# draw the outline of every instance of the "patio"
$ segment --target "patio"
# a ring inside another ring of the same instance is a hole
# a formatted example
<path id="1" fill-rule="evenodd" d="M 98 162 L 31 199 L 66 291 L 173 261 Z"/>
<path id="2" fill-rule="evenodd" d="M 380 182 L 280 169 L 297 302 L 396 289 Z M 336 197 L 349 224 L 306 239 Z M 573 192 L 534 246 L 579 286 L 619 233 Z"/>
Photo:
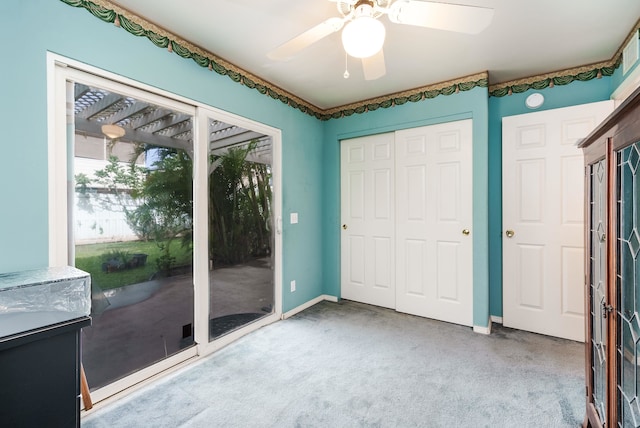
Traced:
<path id="1" fill-rule="evenodd" d="M 93 299 L 93 326 L 83 329 L 82 344 L 83 364 L 90 388 L 95 389 L 142 368 L 148 366 L 193 344 L 193 337 L 190 333 L 193 320 L 193 289 L 192 276 L 188 274 L 159 279 L 106 291 L 104 299 Z M 258 259 L 246 264 L 216 269 L 210 272 L 210 318 L 213 332 L 217 320 L 224 320 L 229 332 L 239 326 L 230 316 L 237 315 L 240 321 L 252 321 L 271 312 L 273 305 L 273 274 L 268 259 Z M 220 335 L 220 326 L 215 329 Z"/>

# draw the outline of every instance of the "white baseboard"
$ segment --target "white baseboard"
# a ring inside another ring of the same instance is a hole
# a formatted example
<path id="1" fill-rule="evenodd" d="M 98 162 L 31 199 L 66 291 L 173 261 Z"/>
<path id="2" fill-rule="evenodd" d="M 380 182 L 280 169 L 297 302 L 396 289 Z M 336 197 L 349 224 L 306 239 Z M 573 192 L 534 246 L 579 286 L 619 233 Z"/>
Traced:
<path id="1" fill-rule="evenodd" d="M 476 333 L 488 335 L 492 334 L 491 333 L 492 323 L 492 319 L 490 318 L 489 318 L 487 327 L 474 325 L 472 330 Z"/>
<path id="2" fill-rule="evenodd" d="M 503 324 L 503 318 L 498 316 L 493 316 L 493 314 L 490 318 L 492 322 L 492 323 Z"/>
<path id="3" fill-rule="evenodd" d="M 286 319 L 322 301 L 326 301 L 337 302 L 338 300 L 337 296 L 325 295 L 321 295 L 291 310 L 287 312 L 282 314 L 282 320 Z"/>

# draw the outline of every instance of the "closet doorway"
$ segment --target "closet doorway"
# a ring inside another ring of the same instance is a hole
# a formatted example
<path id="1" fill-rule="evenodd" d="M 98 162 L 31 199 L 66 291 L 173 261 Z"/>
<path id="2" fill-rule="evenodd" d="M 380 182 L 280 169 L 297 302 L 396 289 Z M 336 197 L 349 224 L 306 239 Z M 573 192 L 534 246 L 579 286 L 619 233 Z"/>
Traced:
<path id="1" fill-rule="evenodd" d="M 402 312 L 470 326 L 473 320 L 472 185 L 472 120 L 457 121 L 341 141 L 341 298 L 395 309 Z"/>

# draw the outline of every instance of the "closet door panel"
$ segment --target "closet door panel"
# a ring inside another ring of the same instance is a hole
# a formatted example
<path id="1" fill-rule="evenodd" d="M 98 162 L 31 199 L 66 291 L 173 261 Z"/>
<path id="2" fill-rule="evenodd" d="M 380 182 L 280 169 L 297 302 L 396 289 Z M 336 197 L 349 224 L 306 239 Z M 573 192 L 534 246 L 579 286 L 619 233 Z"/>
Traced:
<path id="1" fill-rule="evenodd" d="M 396 188 L 397 248 L 396 302 L 398 311 L 464 325 L 473 325 L 473 288 L 472 223 L 473 214 L 472 199 L 472 120 L 460 121 L 405 130 L 396 132 L 396 168 L 397 184 Z"/>
<path id="2" fill-rule="evenodd" d="M 347 299 L 395 309 L 395 230 L 394 196 L 395 186 L 394 153 L 394 133 L 389 133 L 341 141 L 341 297 Z"/>

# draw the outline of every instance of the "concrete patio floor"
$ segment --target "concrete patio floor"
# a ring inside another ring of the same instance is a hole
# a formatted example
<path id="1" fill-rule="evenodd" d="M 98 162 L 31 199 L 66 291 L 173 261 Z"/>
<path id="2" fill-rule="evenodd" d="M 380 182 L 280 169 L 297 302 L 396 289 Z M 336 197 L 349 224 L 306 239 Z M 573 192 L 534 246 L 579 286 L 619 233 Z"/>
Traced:
<path id="1" fill-rule="evenodd" d="M 90 388 L 96 389 L 161 360 L 193 344 L 192 336 L 183 339 L 183 326 L 193 325 L 193 287 L 192 274 L 168 277 L 105 291 L 106 300 L 100 299 L 94 301 L 94 313 L 91 327 L 82 330 L 82 361 Z M 273 272 L 268 259 L 259 259 L 246 264 L 216 269 L 210 272 L 210 319 L 236 314 L 257 313 L 269 314 L 273 305 Z"/>

